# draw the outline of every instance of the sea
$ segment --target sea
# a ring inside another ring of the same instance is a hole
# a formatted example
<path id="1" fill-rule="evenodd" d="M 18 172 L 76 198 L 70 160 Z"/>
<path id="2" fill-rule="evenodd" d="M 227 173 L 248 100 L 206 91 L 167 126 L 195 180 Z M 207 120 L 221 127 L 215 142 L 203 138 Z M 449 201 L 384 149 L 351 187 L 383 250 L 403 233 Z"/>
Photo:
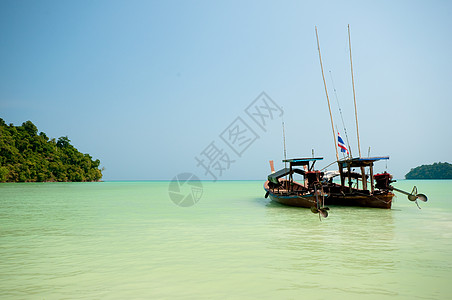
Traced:
<path id="1" fill-rule="evenodd" d="M 72 183 L 0 183 L 0 299 L 452 299 L 452 180 L 400 180 L 393 185 L 400 189 L 410 191 L 414 185 L 429 198 L 428 202 L 419 203 L 421 210 L 400 193 L 394 200 L 392 209 L 348 207 L 330 207 L 328 218 L 320 218 L 308 209 L 283 206 L 264 198 L 263 181 L 205 181 L 196 187 L 196 196 L 190 188 L 177 189 L 168 181 Z M 189 195 L 190 203 L 182 206 L 179 195 Z"/>

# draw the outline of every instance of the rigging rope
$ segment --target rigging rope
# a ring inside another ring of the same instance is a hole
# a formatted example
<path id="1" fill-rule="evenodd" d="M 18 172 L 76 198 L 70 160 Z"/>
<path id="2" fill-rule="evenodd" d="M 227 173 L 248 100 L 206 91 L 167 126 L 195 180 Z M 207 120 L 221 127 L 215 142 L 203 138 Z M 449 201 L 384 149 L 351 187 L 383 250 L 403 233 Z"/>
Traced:
<path id="1" fill-rule="evenodd" d="M 350 145 L 346 128 L 342 112 L 337 95 L 336 89 L 334 83 L 331 70 L 329 70 L 329 72 L 332 84 L 335 97 L 338 107 L 338 109 L 340 113 L 342 123 L 347 142 L 348 150 L 349 148 L 350 157 L 352 157 L 352 153 Z"/>
<path id="2" fill-rule="evenodd" d="M 331 163 L 325 167 L 319 170 L 322 171 L 326 169 L 330 166 L 338 162 L 336 161 L 335 161 Z"/>

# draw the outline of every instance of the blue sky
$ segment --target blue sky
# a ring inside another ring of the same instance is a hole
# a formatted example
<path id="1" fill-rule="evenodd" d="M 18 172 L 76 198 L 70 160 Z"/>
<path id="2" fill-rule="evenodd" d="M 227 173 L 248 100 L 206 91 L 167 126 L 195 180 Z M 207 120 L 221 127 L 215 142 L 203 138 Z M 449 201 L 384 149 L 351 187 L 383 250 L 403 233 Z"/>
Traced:
<path id="1" fill-rule="evenodd" d="M 390 155 L 390 161 L 377 164 L 377 170 L 387 170 L 400 179 L 414 166 L 441 161 L 451 161 L 452 135 L 450 130 L 452 61 L 452 3 L 445 1 L 197 1 L 1 1 L 0 5 L 0 117 L 16 126 L 29 119 L 50 137 L 68 136 L 79 150 L 101 160 L 106 180 L 144 180 L 169 179 L 181 172 L 191 172 L 203 179 L 212 179 L 197 162 L 211 143 L 231 160 L 227 168 L 216 174 L 219 179 L 265 179 L 269 171 L 268 160 L 274 159 L 277 168 L 282 166 L 283 151 L 281 117 L 269 119 L 263 131 L 244 111 L 263 91 L 283 109 L 288 157 L 310 156 L 312 151 L 326 159 L 319 166 L 326 166 L 336 158 L 320 69 L 314 27 L 318 27 L 323 61 L 336 125 L 345 139 L 330 78 L 331 71 L 354 155 L 357 153 L 347 35 L 347 23 L 351 26 L 353 59 L 362 153 L 366 156 L 370 146 L 371 155 Z M 257 137 L 239 156 L 219 137 L 238 117 L 252 129 Z"/>

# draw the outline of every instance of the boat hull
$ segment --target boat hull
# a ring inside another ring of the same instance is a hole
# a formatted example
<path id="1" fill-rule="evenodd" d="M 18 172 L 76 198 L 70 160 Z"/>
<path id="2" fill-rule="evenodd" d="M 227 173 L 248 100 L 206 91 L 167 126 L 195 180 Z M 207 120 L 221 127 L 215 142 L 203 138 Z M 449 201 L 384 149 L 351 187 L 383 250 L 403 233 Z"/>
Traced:
<path id="1" fill-rule="evenodd" d="M 392 204 L 392 200 L 395 195 L 391 192 L 381 192 L 381 191 L 371 194 L 365 191 L 355 189 L 350 193 L 344 193 L 340 192 L 340 186 L 333 185 L 325 189 L 326 193 L 323 205 L 367 207 L 374 208 L 391 209 Z M 284 205 L 309 208 L 317 206 L 316 198 L 314 194 L 291 193 L 287 193 L 287 191 L 273 190 L 269 189 L 268 180 L 264 185 L 264 189 L 268 194 L 267 196 L 273 201 Z"/>
<path id="2" fill-rule="evenodd" d="M 289 193 L 283 190 L 278 191 L 272 190 L 268 187 L 268 180 L 264 185 L 264 189 L 269 194 L 265 196 L 267 196 L 273 201 L 288 206 L 303 207 L 307 208 L 316 207 L 316 199 L 315 195 L 311 194 L 304 194 L 295 192 Z"/>
<path id="3" fill-rule="evenodd" d="M 351 206 L 366 207 L 376 208 L 391 209 L 392 201 L 394 194 L 390 192 L 387 193 L 370 195 L 348 194 L 343 195 L 341 194 L 331 194 L 325 198 L 325 205 Z"/>
<path id="4" fill-rule="evenodd" d="M 316 201 L 315 196 L 287 196 L 274 194 L 270 192 L 269 197 L 272 201 L 277 202 L 284 205 L 291 206 L 308 208 L 315 207 L 316 205 Z"/>

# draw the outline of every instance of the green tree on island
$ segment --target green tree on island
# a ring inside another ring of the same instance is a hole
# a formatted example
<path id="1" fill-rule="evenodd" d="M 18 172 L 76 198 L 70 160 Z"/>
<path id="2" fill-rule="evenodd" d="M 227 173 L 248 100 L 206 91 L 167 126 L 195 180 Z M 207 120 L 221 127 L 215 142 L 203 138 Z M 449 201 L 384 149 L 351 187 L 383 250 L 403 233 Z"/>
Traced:
<path id="1" fill-rule="evenodd" d="M 452 179 L 452 164 L 446 163 L 448 162 L 443 163 L 439 162 L 440 163 L 435 163 L 431 165 L 422 165 L 412 169 L 405 176 L 406 179 Z"/>
<path id="2" fill-rule="evenodd" d="M 56 141 L 47 137 L 45 133 L 40 132 L 38 136 L 38 128 L 30 121 L 26 121 L 20 126 L 8 125 L 0 117 L 0 182 L 41 182 L 52 181 L 56 182 L 89 181 L 99 181 L 102 177 L 102 173 L 99 167 L 100 163 L 99 159 L 93 160 L 89 154 L 84 154 L 80 152 L 71 144 L 68 137 L 61 137 Z"/>

